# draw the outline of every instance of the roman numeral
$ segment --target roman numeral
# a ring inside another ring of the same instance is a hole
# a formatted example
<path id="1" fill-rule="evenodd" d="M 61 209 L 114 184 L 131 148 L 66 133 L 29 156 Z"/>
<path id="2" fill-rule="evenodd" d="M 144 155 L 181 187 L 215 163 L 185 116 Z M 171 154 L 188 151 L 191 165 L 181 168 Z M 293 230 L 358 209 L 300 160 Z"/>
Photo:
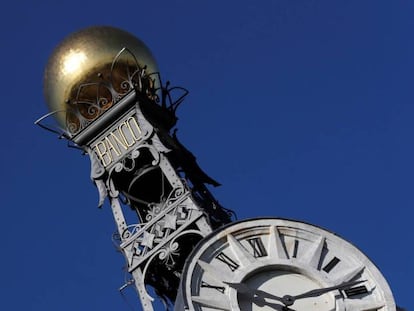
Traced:
<path id="1" fill-rule="evenodd" d="M 248 239 L 247 240 L 252 248 L 254 257 L 259 258 L 257 257 L 262 257 L 267 256 L 267 253 L 265 247 L 261 238 L 257 237 Z"/>
<path id="2" fill-rule="evenodd" d="M 354 288 L 345 289 L 344 291 L 347 297 L 348 298 L 359 295 L 368 293 L 366 286 L 362 285 L 361 286 L 353 287 Z"/>
<path id="3" fill-rule="evenodd" d="M 335 257 L 331 259 L 330 262 L 325 265 L 322 269 L 324 271 L 328 273 L 340 262 L 340 261 L 341 260 L 336 257 Z"/>
<path id="4" fill-rule="evenodd" d="M 296 258 L 298 253 L 299 241 L 297 240 L 295 240 L 294 244 L 293 255 L 292 253 L 292 258 Z"/>
<path id="5" fill-rule="evenodd" d="M 216 258 L 224 263 L 228 266 L 231 271 L 234 271 L 238 269 L 239 267 L 239 265 L 232 259 L 228 256 L 222 252 L 216 256 Z"/>
<path id="6" fill-rule="evenodd" d="M 209 288 L 214 289 L 222 293 L 224 293 L 225 289 L 225 287 L 223 287 L 211 285 L 206 282 L 202 281 L 201 283 L 201 287 L 205 288 Z"/>

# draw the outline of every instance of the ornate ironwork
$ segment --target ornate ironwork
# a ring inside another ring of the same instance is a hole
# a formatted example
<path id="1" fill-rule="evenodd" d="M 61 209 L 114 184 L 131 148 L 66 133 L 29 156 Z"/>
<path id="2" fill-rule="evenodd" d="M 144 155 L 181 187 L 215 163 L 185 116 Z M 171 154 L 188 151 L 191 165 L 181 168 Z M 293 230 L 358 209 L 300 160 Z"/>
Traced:
<path id="1" fill-rule="evenodd" d="M 71 140 L 104 114 L 108 112 L 124 98 L 128 95 L 134 92 L 136 97 L 152 106 L 151 111 L 152 116 L 148 116 L 151 120 L 162 118 L 165 123 L 168 123 L 167 128 L 172 128 L 175 124 L 177 120 L 176 111 L 188 93 L 185 88 L 175 86 L 171 88 L 169 80 L 164 85 L 158 72 L 152 73 L 148 73 L 145 67 L 140 66 L 134 54 L 130 52 L 127 48 L 123 48 L 115 57 L 110 68 L 102 67 L 85 81 L 74 87 L 65 104 L 66 110 L 53 111 L 39 118 L 35 123 L 44 129 L 57 134 L 61 137 Z M 65 114 L 66 128 L 62 129 L 57 125 L 53 125 L 47 124 L 45 120 L 52 116 L 56 117 L 61 114 Z M 153 110 L 158 105 L 160 111 Z"/>
<path id="2" fill-rule="evenodd" d="M 155 74 L 147 74 L 145 67 L 141 68 L 136 58 L 128 49 L 123 48 L 114 59 L 109 72 L 109 76 L 102 72 L 98 72 L 96 77 L 91 77 L 91 80 L 99 80 L 95 82 L 88 82 L 81 84 L 67 102 L 66 121 L 67 130 L 71 135 L 75 135 L 81 131 L 113 106 L 117 104 L 121 99 L 133 90 L 153 101 L 158 101 L 156 93 L 156 85 L 160 82 L 155 80 L 159 77 Z"/>
<path id="3" fill-rule="evenodd" d="M 181 270 L 186 257 L 200 240 L 214 229 L 232 220 L 230 213 L 221 207 L 208 190 L 205 184 L 220 185 L 199 167 L 194 156 L 179 142 L 175 131 L 171 132 L 177 120 L 175 112 L 188 92 L 181 87 L 171 87 L 168 81 L 164 87 L 158 74 L 148 75 L 144 68 L 140 68 L 135 58 L 127 49 L 122 49 L 115 58 L 110 69 L 81 84 L 72 93 L 66 105 L 66 115 L 67 129 L 60 132 L 44 125 L 42 120 L 55 113 L 51 113 L 35 122 L 40 126 L 56 133 L 81 147 L 91 158 L 91 178 L 97 187 L 99 194 L 99 207 L 108 199 L 118 230 L 112 237 L 117 248 L 124 254 L 129 271 L 133 276 L 141 301 L 146 301 L 144 311 L 152 311 L 151 299 L 144 285 L 151 285 L 157 294 L 170 301 L 174 300 Z M 123 211 L 126 204 L 138 217 L 138 223 L 132 225 L 128 223 Z M 120 132 L 129 126 L 124 120 L 136 120 L 136 132 Z M 104 161 L 103 154 L 108 155 L 111 149 L 117 155 L 109 161 Z M 120 143 L 119 149 L 115 150 L 115 143 Z M 177 91 L 179 95 L 177 99 L 173 98 Z M 136 135 L 133 141 L 129 135 Z"/>
<path id="4" fill-rule="evenodd" d="M 176 298 L 179 279 L 186 258 L 196 244 L 214 229 L 231 221 L 231 214 L 221 207 L 208 190 L 206 184 L 218 186 L 218 182 L 211 178 L 198 166 L 195 156 L 181 144 L 176 135 L 176 111 L 188 93 L 186 89 L 179 87 L 172 87 L 168 81 L 164 85 L 158 72 L 151 73 L 137 61 L 132 49 L 123 48 L 113 59 L 110 52 L 102 61 L 95 60 L 81 76 L 67 82 L 64 87 L 51 91 L 54 105 L 49 105 L 53 111 L 38 119 L 35 123 L 45 129 L 57 134 L 88 155 L 91 161 L 91 177 L 99 192 L 99 208 L 108 200 L 118 230 L 113 236 L 113 242 L 126 258 L 128 272 L 132 274 L 136 288 L 145 311 L 154 311 L 146 286 L 151 285 L 157 295 L 170 302 Z M 124 213 L 125 208 L 133 210 L 134 218 L 131 225 Z M 56 117 L 55 125 L 48 125 L 50 116 Z M 147 60 L 148 68 L 155 71 L 156 66 Z"/>

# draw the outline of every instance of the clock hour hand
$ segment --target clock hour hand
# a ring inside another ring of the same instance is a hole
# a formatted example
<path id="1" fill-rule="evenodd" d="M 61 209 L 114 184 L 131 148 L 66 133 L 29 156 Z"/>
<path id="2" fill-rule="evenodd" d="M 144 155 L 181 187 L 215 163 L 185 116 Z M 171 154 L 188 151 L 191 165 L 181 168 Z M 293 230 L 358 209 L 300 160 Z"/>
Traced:
<path id="1" fill-rule="evenodd" d="M 256 298 L 264 300 L 266 298 L 276 300 L 280 302 L 284 303 L 284 299 L 281 297 L 276 296 L 266 292 L 248 287 L 246 284 L 242 283 L 238 283 L 222 282 L 233 288 L 237 290 L 237 292 L 241 294 L 250 295 Z"/>
<path id="2" fill-rule="evenodd" d="M 251 298 L 252 302 L 261 307 L 267 306 L 277 311 L 296 311 L 280 304 L 270 302 L 265 300 L 265 298 L 276 300 L 283 302 L 283 298 L 267 293 L 263 291 L 254 289 L 249 287 L 243 283 L 238 283 L 222 282 L 235 289 L 238 293 Z"/>

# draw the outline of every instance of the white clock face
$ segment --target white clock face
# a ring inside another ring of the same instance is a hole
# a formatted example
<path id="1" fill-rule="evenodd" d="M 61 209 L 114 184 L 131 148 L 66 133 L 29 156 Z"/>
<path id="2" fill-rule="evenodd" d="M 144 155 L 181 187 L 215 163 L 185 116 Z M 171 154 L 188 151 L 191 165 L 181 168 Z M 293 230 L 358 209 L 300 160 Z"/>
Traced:
<path id="1" fill-rule="evenodd" d="M 181 289 L 184 303 L 189 310 L 205 311 L 209 310 L 250 311 L 256 310 L 305 311 L 337 311 L 342 310 L 367 311 L 371 310 L 386 311 L 396 310 L 392 294 L 387 283 L 377 268 L 364 254 L 351 244 L 328 231 L 305 223 L 281 219 L 270 218 L 249 220 L 236 223 L 219 230 L 201 242 L 193 252 L 183 271 Z"/>

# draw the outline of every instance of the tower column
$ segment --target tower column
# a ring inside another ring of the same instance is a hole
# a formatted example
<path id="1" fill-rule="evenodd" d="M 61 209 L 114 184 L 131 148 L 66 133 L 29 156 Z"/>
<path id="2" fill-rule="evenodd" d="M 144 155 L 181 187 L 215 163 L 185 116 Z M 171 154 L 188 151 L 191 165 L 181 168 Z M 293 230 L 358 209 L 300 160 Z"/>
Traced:
<path id="1" fill-rule="evenodd" d="M 138 295 L 141 302 L 141 305 L 143 309 L 143 311 L 154 311 L 153 304 L 152 304 L 154 300 L 148 293 L 145 286 L 145 280 L 143 275 L 141 269 L 137 268 L 132 273 L 132 275 L 134 279 L 134 284 Z"/>

